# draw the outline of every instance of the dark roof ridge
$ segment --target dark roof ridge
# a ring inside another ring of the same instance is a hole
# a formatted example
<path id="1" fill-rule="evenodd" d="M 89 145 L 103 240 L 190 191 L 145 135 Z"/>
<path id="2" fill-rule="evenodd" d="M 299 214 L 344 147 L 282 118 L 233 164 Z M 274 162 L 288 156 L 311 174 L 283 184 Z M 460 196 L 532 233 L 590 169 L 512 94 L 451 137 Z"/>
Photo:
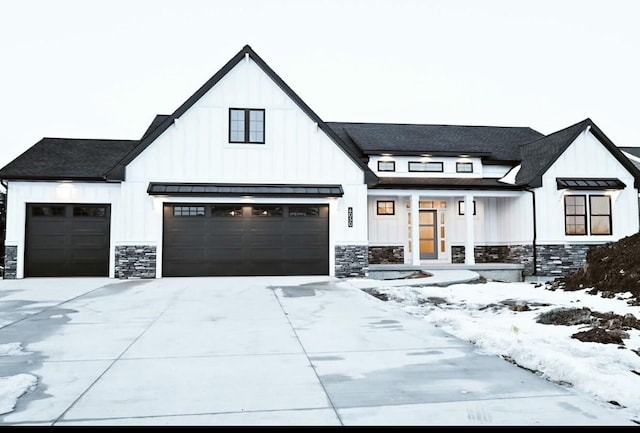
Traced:
<path id="1" fill-rule="evenodd" d="M 593 121 L 589 117 L 579 122 L 574 123 L 574 124 L 556 131 L 533 140 L 529 142 L 523 143 L 517 146 L 521 148 L 535 143 L 541 140 L 547 139 L 549 137 L 556 135 L 565 131 L 571 128 L 576 127 L 581 124 L 585 122 L 585 127 L 594 125 Z"/>
<path id="2" fill-rule="evenodd" d="M 560 156 L 577 138 L 581 134 L 588 128 L 594 136 L 629 172 L 635 178 L 634 187 L 640 189 L 640 171 L 602 131 L 589 117 L 581 121 L 536 140 L 520 145 L 519 148 L 522 153 L 522 168 L 516 177 L 516 183 L 520 185 L 528 185 L 535 188 L 542 186 L 542 176 L 555 162 Z M 575 129 L 571 135 L 565 138 L 559 143 L 557 143 L 551 154 L 546 153 L 546 158 L 535 162 L 540 163 L 539 167 L 535 167 L 535 163 L 524 155 L 525 152 L 533 152 L 537 145 L 545 146 L 545 141 L 553 140 L 560 134 L 569 132 L 571 129 Z M 529 165 L 528 170 L 523 170 L 525 164 Z M 523 171 L 527 172 L 523 176 Z"/>
<path id="3" fill-rule="evenodd" d="M 395 126 L 428 126 L 435 127 L 433 126 L 452 127 L 477 128 L 515 128 L 519 129 L 526 128 L 536 131 L 534 129 L 528 126 L 503 126 L 481 125 L 471 125 L 449 124 L 434 124 L 412 123 L 405 123 L 383 122 L 352 122 L 330 121 L 325 122 L 329 124 L 350 125 L 372 125 Z"/>
<path id="4" fill-rule="evenodd" d="M 102 138 L 81 138 L 75 137 L 71 138 L 67 137 L 52 137 L 46 136 L 41 138 L 38 142 L 45 140 L 63 140 L 72 141 L 70 140 L 79 141 L 99 141 L 106 142 L 104 141 L 123 142 L 136 142 L 141 140 L 135 139 L 124 139 Z"/>

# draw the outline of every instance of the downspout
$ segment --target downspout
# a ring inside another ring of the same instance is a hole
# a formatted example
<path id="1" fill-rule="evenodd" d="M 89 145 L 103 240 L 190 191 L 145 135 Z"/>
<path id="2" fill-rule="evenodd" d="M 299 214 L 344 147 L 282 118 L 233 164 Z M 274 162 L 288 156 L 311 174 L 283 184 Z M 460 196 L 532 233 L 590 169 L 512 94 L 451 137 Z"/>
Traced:
<path id="1" fill-rule="evenodd" d="M 537 233 L 536 212 L 536 208 L 535 191 L 525 187 L 524 190 L 532 194 L 533 216 L 533 238 L 532 242 L 533 246 L 533 276 L 537 276 Z"/>
<path id="2" fill-rule="evenodd" d="M 6 250 L 5 246 L 6 236 L 6 223 L 8 204 L 8 195 L 9 193 L 8 182 L 4 181 L 5 180 L 0 179 L 0 184 L 4 187 L 5 191 L 5 200 L 4 204 L 5 210 L 5 229 L 2 234 L 2 238 L 0 238 L 0 242 L 1 242 L 0 246 L 2 250 L 2 254 L 0 257 L 1 260 L 0 265 L 4 268 L 0 275 L 0 279 L 4 279 L 4 274 L 5 276 L 6 269 L 4 269 L 5 263 Z"/>

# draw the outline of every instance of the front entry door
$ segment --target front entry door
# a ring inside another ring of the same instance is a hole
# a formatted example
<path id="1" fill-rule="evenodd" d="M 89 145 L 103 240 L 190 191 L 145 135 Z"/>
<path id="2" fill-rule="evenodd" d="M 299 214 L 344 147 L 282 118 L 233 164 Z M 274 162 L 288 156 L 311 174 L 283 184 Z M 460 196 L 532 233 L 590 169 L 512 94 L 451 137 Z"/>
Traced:
<path id="1" fill-rule="evenodd" d="M 420 246 L 420 259 L 437 259 L 437 210 L 419 210 L 419 224 Z"/>

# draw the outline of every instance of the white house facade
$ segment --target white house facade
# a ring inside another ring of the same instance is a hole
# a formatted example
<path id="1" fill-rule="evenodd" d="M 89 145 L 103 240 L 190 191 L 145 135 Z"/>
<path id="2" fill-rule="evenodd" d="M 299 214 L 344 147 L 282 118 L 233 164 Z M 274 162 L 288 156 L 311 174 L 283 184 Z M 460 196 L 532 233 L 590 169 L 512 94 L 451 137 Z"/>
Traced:
<path id="1" fill-rule="evenodd" d="M 418 266 L 432 264 L 523 263 L 525 275 L 563 275 L 582 265 L 589 246 L 616 240 L 638 232 L 640 170 L 588 119 L 546 137 L 530 128 L 323 122 L 250 47 L 246 46 L 171 115 L 157 115 L 140 140 L 109 140 L 44 138 L 0 170 L 0 177 L 7 190 L 7 217 L 4 278 L 47 276 L 107 276 L 113 278 L 155 278 L 173 276 L 251 275 L 295 275 L 366 276 L 370 264 L 400 264 Z"/>

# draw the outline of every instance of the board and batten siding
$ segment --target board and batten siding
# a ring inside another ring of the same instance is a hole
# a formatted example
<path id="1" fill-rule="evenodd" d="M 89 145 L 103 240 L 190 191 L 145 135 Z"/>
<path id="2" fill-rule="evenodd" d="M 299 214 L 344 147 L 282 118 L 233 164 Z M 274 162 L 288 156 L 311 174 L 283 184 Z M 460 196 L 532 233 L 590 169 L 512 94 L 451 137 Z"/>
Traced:
<path id="1" fill-rule="evenodd" d="M 541 188 L 536 189 L 536 200 L 538 227 L 538 243 L 542 244 L 606 242 L 613 241 L 638 232 L 638 191 L 634 187 L 634 178 L 590 131 L 585 131 L 567 148 L 543 176 Z M 613 235 L 587 236 L 565 236 L 564 215 L 564 196 L 569 193 L 602 195 L 607 193 L 611 197 Z M 625 189 L 608 192 L 603 190 L 585 191 L 577 191 L 557 190 L 556 177 L 618 178 L 626 185 Z"/>
<path id="2" fill-rule="evenodd" d="M 26 203 L 72 203 L 95 204 L 111 204 L 111 215 L 110 234 L 111 242 L 109 254 L 109 275 L 112 279 L 114 275 L 114 255 L 113 240 L 121 236 L 122 229 L 126 224 L 121 215 L 121 193 L 119 184 L 94 183 L 82 182 L 32 182 L 10 181 L 7 198 L 7 207 L 11 211 L 7 213 L 6 234 L 5 246 L 17 246 L 17 260 L 16 278 L 24 278 L 24 264 L 26 217 Z"/>
<path id="3" fill-rule="evenodd" d="M 162 215 L 163 202 L 178 202 L 315 203 L 330 204 L 330 263 L 334 262 L 335 245 L 367 245 L 367 190 L 362 169 L 292 100 L 271 80 L 253 60 L 245 59 L 239 63 L 126 167 L 126 181 L 122 183 L 122 194 L 127 224 L 120 242 L 139 244 L 158 243 L 158 269 L 161 265 Z M 253 183 L 258 184 L 341 184 L 345 195 L 340 198 L 311 198 L 307 199 L 263 198 L 150 197 L 146 192 L 149 182 Z M 265 110 L 265 144 L 229 143 L 229 108 L 253 108 Z M 348 208 L 353 209 L 353 225 L 348 227 Z"/>
<path id="4" fill-rule="evenodd" d="M 371 196 L 368 198 L 369 226 L 369 242 L 371 246 L 389 246 L 402 245 L 407 249 L 409 236 L 408 229 L 408 220 L 407 205 L 408 197 L 394 196 Z M 377 201 L 394 201 L 395 215 L 377 215 Z"/>

